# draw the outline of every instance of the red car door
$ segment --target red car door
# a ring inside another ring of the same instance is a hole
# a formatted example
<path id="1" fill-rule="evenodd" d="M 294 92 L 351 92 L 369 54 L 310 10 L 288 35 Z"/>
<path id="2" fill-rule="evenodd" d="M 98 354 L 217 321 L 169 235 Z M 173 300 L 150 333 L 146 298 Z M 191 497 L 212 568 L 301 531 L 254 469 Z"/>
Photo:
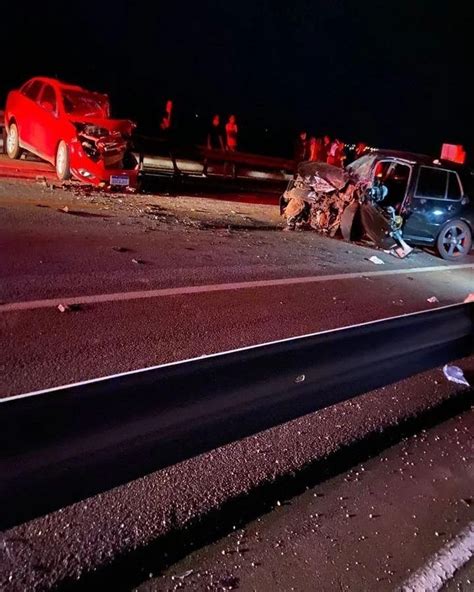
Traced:
<path id="1" fill-rule="evenodd" d="M 40 156 L 53 163 L 55 159 L 57 145 L 59 141 L 59 130 L 60 124 L 56 91 L 50 84 L 45 84 L 37 105 L 36 115 L 33 123 L 34 125 L 34 146 Z"/>
<path id="2" fill-rule="evenodd" d="M 17 123 L 20 139 L 20 144 L 27 148 L 33 145 L 33 126 L 37 105 L 36 103 L 41 93 L 43 86 L 41 80 L 32 80 L 23 87 L 16 95 L 15 101 L 12 107 L 12 113 Z"/>

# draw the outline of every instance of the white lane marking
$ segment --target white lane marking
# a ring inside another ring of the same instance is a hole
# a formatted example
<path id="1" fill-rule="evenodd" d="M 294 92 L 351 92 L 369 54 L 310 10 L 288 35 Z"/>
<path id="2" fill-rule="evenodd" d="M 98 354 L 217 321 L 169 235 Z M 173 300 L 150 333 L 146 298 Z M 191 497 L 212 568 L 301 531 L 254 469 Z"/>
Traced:
<path id="1" fill-rule="evenodd" d="M 150 290 L 78 296 L 72 297 L 58 297 L 41 300 L 35 300 L 12 303 L 0 304 L 0 312 L 14 312 L 55 307 L 61 303 L 65 305 L 90 304 L 125 301 L 152 298 L 176 296 L 205 293 L 279 286 L 304 284 L 384 276 L 436 272 L 456 271 L 462 269 L 474 269 L 474 264 L 462 264 L 451 266 L 438 266 L 397 269 L 378 271 L 343 273 L 328 275 L 236 282 L 206 285 L 188 286 Z"/>
<path id="2" fill-rule="evenodd" d="M 412 574 L 410 578 L 403 583 L 397 592 L 436 592 L 440 590 L 448 580 L 452 578 L 456 571 L 468 562 L 474 555 L 474 522 L 471 523 L 429 559 L 427 564 Z"/>
<path id="3" fill-rule="evenodd" d="M 77 387 L 103 382 L 112 379 L 134 376 L 161 368 L 174 367 L 194 362 L 201 361 L 206 358 L 211 359 L 246 351 L 259 349 L 271 345 L 294 342 L 307 338 L 330 333 L 334 334 L 347 329 L 360 327 L 369 325 L 376 326 L 389 320 L 429 314 L 431 309 L 422 311 L 413 312 L 367 322 L 359 323 L 297 336 L 285 338 L 281 339 L 224 351 L 207 354 L 192 358 L 165 363 L 133 370 L 81 381 L 40 390 L 6 397 L 0 397 L 0 405 L 7 403 L 13 400 L 42 395 L 62 390 L 66 388 Z M 459 304 L 453 304 L 437 308 L 436 310 L 446 310 L 460 306 Z"/>

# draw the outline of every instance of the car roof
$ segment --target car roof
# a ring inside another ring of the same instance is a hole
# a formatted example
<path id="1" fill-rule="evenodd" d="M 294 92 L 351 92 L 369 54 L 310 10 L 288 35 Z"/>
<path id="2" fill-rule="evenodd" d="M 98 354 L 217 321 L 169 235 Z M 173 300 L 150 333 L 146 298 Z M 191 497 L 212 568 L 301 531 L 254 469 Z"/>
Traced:
<path id="1" fill-rule="evenodd" d="M 382 149 L 374 152 L 374 156 L 385 158 L 395 158 L 412 163 L 433 166 L 438 166 L 464 172 L 471 170 L 467 165 L 458 163 L 451 161 L 438 158 L 432 156 L 405 151 Z"/>
<path id="2" fill-rule="evenodd" d="M 26 82 L 37 80 L 43 83 L 47 83 L 58 88 L 68 90 L 82 91 L 87 92 L 91 92 L 78 85 L 74 85 L 66 83 L 54 78 L 39 76 L 37 76 Z"/>
<path id="3" fill-rule="evenodd" d="M 395 158 L 409 162 L 424 164 L 433 164 L 435 158 L 424 154 L 413 153 L 413 152 L 394 150 L 382 149 L 374 152 L 374 156 L 378 157 L 389 158 Z"/>

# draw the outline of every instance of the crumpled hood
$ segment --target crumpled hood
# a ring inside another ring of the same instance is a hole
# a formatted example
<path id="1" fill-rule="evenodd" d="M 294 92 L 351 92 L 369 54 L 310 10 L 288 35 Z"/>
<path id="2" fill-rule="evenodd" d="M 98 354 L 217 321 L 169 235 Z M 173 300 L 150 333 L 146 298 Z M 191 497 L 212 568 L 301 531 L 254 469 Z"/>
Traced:
<path id="1" fill-rule="evenodd" d="M 326 163 L 309 161 L 301 163 L 298 168 L 298 174 L 305 186 L 311 187 L 314 191 L 327 193 L 336 190 L 341 190 L 347 183 L 351 177 L 349 173 L 343 169 Z"/>
<path id="2" fill-rule="evenodd" d="M 131 135 L 136 125 L 135 123 L 129 120 L 104 118 L 90 117 L 72 117 L 68 119 L 74 124 L 94 125 L 95 126 L 106 129 L 110 132 L 119 132 L 127 136 Z"/>

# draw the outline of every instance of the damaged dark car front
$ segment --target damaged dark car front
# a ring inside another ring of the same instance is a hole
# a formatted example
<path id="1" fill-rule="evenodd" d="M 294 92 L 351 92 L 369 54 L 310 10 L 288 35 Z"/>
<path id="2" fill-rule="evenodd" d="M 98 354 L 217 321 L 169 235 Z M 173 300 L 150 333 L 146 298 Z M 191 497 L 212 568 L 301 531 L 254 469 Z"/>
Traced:
<path id="1" fill-rule="evenodd" d="M 290 182 L 280 201 L 280 211 L 286 217 L 288 229 L 308 226 L 319 232 L 332 237 L 340 234 L 345 240 L 356 240 L 366 234 L 378 247 L 391 251 L 395 256 L 404 257 L 413 250 L 411 245 L 435 247 L 443 259 L 457 260 L 468 255 L 471 249 L 474 224 L 474 177 L 472 171 L 466 167 L 420 155 L 390 151 L 379 151 L 365 155 L 344 169 L 318 162 L 305 162 L 300 164 L 296 178 Z"/>

